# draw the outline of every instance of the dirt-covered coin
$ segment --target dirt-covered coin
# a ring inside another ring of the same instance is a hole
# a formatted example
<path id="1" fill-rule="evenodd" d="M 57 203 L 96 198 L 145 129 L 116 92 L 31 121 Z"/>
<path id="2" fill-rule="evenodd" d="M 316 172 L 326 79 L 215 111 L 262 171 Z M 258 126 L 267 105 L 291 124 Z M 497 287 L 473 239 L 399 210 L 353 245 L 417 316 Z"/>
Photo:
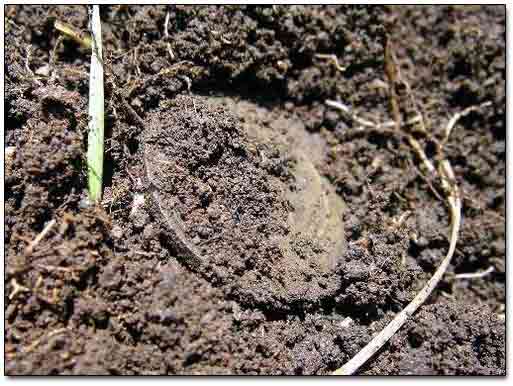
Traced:
<path id="1" fill-rule="evenodd" d="M 172 106 L 152 114 L 145 134 L 144 155 L 146 175 L 150 188 L 153 207 L 169 233 L 169 242 L 188 264 L 214 284 L 224 286 L 243 303 L 250 305 L 263 305 L 268 308 L 283 309 L 311 304 L 333 294 L 337 287 L 337 279 L 333 271 L 346 248 L 342 218 L 344 207 L 342 200 L 315 168 L 316 160 L 320 157 L 322 144 L 306 133 L 300 121 L 272 116 L 267 109 L 247 102 L 235 102 L 231 99 L 193 96 L 179 96 L 172 102 Z"/>

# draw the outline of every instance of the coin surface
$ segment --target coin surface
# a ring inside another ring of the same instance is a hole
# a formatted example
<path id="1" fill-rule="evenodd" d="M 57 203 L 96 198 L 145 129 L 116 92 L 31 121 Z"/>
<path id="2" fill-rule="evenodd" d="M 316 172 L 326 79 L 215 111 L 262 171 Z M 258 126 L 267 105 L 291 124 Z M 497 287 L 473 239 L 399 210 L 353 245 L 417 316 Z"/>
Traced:
<path id="1" fill-rule="evenodd" d="M 307 133 L 300 121 L 281 116 L 273 116 L 268 109 L 248 102 L 236 102 L 229 98 L 194 96 L 177 96 L 169 108 L 152 114 L 149 119 L 149 126 L 145 133 L 144 154 L 146 177 L 151 188 L 151 198 L 154 210 L 168 231 L 168 242 L 185 263 L 214 284 L 224 286 L 243 303 L 281 309 L 305 305 L 331 295 L 338 288 L 333 272 L 346 247 L 342 217 L 346 206 L 329 183 L 316 169 L 315 164 L 322 156 L 322 143 L 311 134 Z"/>

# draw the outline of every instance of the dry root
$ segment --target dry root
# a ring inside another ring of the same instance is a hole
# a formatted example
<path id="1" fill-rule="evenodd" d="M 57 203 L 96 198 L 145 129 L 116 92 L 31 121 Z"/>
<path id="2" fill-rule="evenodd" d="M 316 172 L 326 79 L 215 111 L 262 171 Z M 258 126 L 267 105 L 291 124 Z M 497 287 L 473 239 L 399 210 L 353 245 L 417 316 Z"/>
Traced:
<path id="1" fill-rule="evenodd" d="M 472 273 L 465 273 L 453 275 L 455 279 L 475 279 L 482 278 L 490 274 L 495 271 L 495 267 L 491 266 L 489 268 L 484 271 Z"/>
<path id="2" fill-rule="evenodd" d="M 316 54 L 315 56 L 316 58 L 329 60 L 335 67 L 338 71 L 343 72 L 346 70 L 346 67 L 344 67 L 340 65 L 337 57 L 333 54 Z"/>
<path id="3" fill-rule="evenodd" d="M 92 43 L 91 38 L 88 34 L 81 31 L 77 29 L 71 25 L 61 21 L 56 20 L 54 24 L 54 28 L 64 35 L 65 37 L 74 41 L 79 44 L 86 49 L 90 49 Z"/>
<path id="4" fill-rule="evenodd" d="M 461 221 L 461 210 L 462 204 L 460 192 L 450 163 L 443 155 L 443 145 L 447 140 L 452 130 L 459 119 L 473 111 L 489 106 L 492 102 L 487 102 L 477 106 L 472 106 L 453 116 L 449 121 L 444 132 L 445 138 L 438 148 L 441 158 L 436 167 L 434 162 L 429 159 L 419 142 L 410 133 L 391 129 L 399 127 L 403 129 L 408 125 L 423 124 L 424 120 L 418 111 L 415 117 L 402 123 L 398 119 L 380 124 L 369 121 L 358 116 L 347 106 L 339 102 L 331 101 L 325 101 L 328 106 L 338 109 L 360 126 L 360 130 L 372 130 L 399 136 L 405 139 L 417 156 L 428 173 L 438 179 L 443 190 L 450 212 L 450 242 L 448 252 L 431 278 L 409 304 L 380 332 L 359 352 L 342 367 L 333 372 L 333 375 L 352 375 L 377 352 L 404 324 L 407 320 L 426 300 L 440 281 L 448 267 L 455 250 Z M 489 272 L 478 274 L 482 277 Z M 424 131 L 425 136 L 428 133 Z"/>
<path id="5" fill-rule="evenodd" d="M 61 328 L 54 330 L 49 333 L 45 336 L 43 336 L 31 343 L 24 351 L 26 353 L 30 353 L 40 345 L 44 339 L 48 339 L 54 336 L 62 334 L 71 331 L 67 328 Z"/>
<path id="6" fill-rule="evenodd" d="M 50 231 L 56 223 L 55 219 L 52 219 L 52 220 L 48 222 L 44 228 L 35 238 L 27 247 L 24 254 L 28 255 L 32 254 L 32 253 L 34 249 L 40 242 Z"/>

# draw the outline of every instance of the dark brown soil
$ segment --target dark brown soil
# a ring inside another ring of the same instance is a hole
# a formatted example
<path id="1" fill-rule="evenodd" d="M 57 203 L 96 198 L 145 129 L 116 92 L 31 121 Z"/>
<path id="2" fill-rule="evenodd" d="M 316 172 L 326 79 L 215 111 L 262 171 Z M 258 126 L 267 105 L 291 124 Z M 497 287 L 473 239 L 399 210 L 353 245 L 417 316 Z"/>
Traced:
<path id="1" fill-rule="evenodd" d="M 85 170 L 89 53 L 75 42 L 60 39 L 52 24 L 58 19 L 86 32 L 88 15 L 85 6 L 7 6 L 5 10 L 5 146 L 5 322 L 6 374 L 328 374 L 349 360 L 414 297 L 447 253 L 449 220 L 445 204 L 434 195 L 430 181 L 418 173 L 419 160 L 399 138 L 355 130 L 352 122 L 324 104 L 326 99 L 341 100 L 367 119 L 391 120 L 388 95 L 384 87 L 384 32 L 396 43 L 398 60 L 434 138 L 441 138 L 447 120 L 465 107 L 491 100 L 492 107 L 471 113 L 456 126 L 446 149 L 464 197 L 463 220 L 456 253 L 448 272 L 428 301 L 358 374 L 505 374 L 505 6 L 269 6 L 102 6 L 106 91 L 106 178 L 103 202 L 98 208 L 88 205 Z M 480 279 L 457 279 L 454 274 L 484 271 L 492 267 L 493 271 Z M 27 247 L 52 219 L 56 222 L 31 252 Z M 344 72 L 316 54 L 336 54 Z M 432 156 L 433 143 L 421 142 Z M 168 34 L 163 31 L 167 13 L 169 17 Z"/>
<path id="2" fill-rule="evenodd" d="M 231 97 L 222 107 L 218 98 L 178 96 L 170 104 L 148 117 L 148 128 L 145 132 L 144 155 L 146 182 L 152 192 L 146 197 L 153 208 L 154 218 L 160 219 L 169 232 L 166 237 L 176 256 L 215 285 L 222 285 L 227 297 L 236 297 L 241 304 L 274 310 L 290 311 L 294 308 L 303 308 L 324 298 L 332 297 L 339 286 L 334 270 L 345 251 L 345 239 L 342 220 L 344 205 L 327 180 L 322 180 L 308 156 L 314 146 L 308 142 L 309 136 L 299 122 L 277 117 L 270 122 L 268 111 L 247 103 L 235 104 Z M 320 147 L 318 153 L 323 154 L 324 148 Z"/>

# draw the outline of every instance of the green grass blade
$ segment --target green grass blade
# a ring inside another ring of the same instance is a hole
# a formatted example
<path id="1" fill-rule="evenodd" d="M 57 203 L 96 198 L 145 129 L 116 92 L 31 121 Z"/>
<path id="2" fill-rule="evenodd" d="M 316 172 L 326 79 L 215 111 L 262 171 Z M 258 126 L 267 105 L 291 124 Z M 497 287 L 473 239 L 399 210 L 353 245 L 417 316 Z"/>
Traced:
<path id="1" fill-rule="evenodd" d="M 104 81 L 102 51 L 101 25 L 98 5 L 92 5 L 91 21 L 92 49 L 90 76 L 89 103 L 89 125 L 87 157 L 88 173 L 88 188 L 91 201 L 96 202 L 101 200 L 102 193 L 104 138 Z"/>

